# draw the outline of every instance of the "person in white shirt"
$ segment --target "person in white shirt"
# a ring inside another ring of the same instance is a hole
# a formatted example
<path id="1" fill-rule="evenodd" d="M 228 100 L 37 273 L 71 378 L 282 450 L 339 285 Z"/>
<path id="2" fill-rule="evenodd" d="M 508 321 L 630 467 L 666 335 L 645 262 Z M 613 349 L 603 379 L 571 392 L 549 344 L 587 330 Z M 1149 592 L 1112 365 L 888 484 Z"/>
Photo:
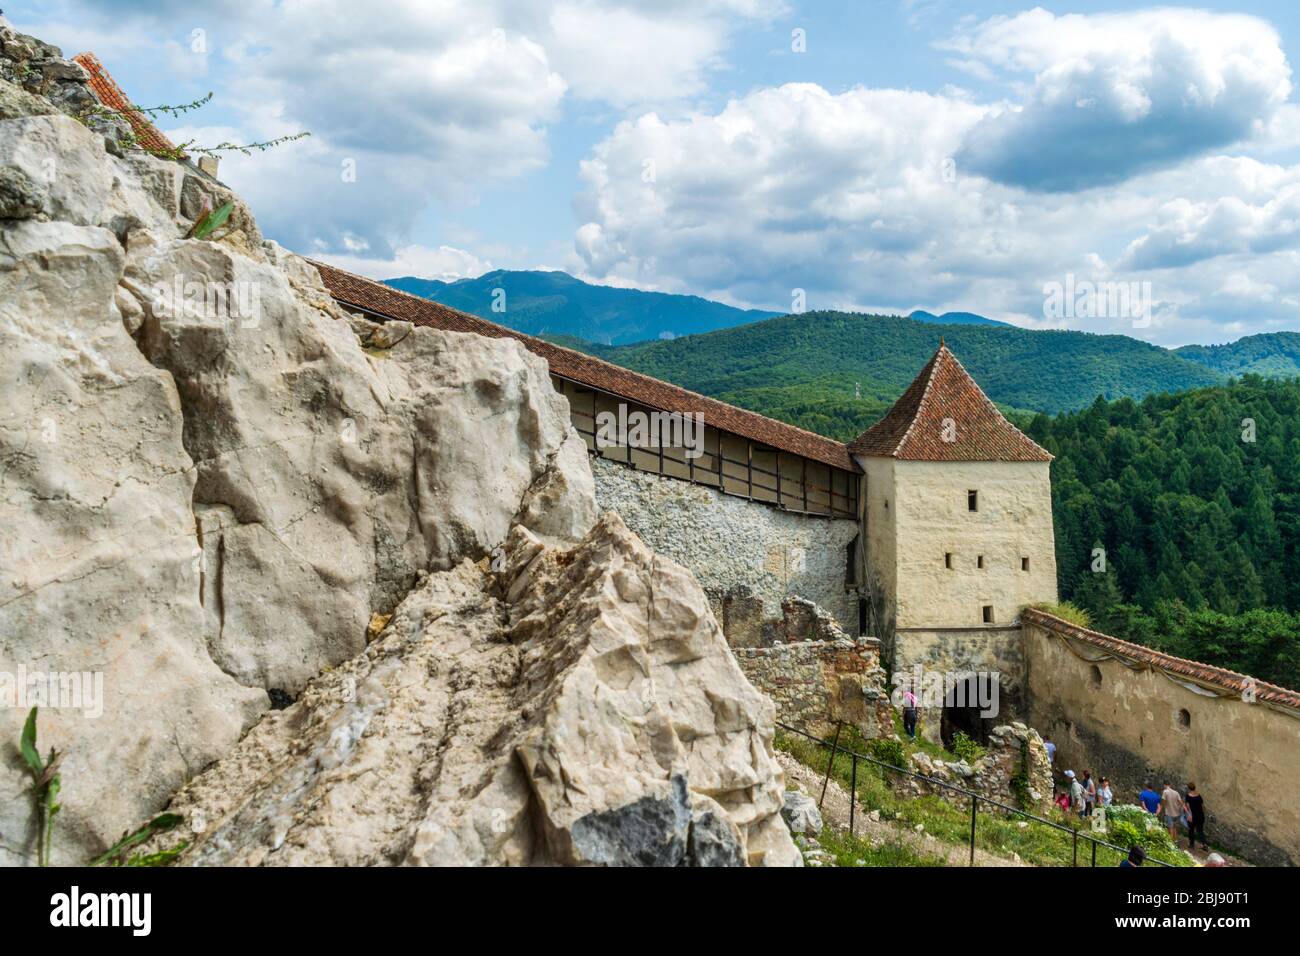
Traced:
<path id="1" fill-rule="evenodd" d="M 1109 807 L 1113 801 L 1113 792 L 1109 782 L 1108 778 L 1102 778 L 1100 787 L 1097 792 L 1098 800 L 1101 807 Z"/>
<path id="2" fill-rule="evenodd" d="M 1170 837 L 1176 842 L 1178 837 L 1177 830 L 1181 822 L 1184 811 L 1183 799 L 1176 789 L 1166 781 L 1157 812 L 1157 815 L 1162 817 L 1168 829 Z"/>

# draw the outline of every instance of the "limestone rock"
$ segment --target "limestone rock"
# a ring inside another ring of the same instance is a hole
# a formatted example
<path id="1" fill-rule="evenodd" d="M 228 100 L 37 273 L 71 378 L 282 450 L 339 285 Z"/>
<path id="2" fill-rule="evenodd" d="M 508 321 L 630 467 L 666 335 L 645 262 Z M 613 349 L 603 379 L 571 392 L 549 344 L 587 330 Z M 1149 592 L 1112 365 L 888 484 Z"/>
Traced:
<path id="1" fill-rule="evenodd" d="M 781 814 L 792 834 L 802 834 L 815 837 L 821 832 L 823 825 L 822 817 L 816 802 L 810 797 L 798 791 L 787 791 L 784 796 L 784 801 Z"/>
<path id="2" fill-rule="evenodd" d="M 230 191 L 179 163 L 126 149 L 56 108 L 87 96 L 84 72 L 59 60 L 59 53 L 0 24 L 0 372 L 7 384 L 0 431 L 0 672 L 90 672 L 103 676 L 103 715 L 93 720 L 51 706 L 40 713 L 41 739 L 64 750 L 64 803 L 55 860 L 83 861 L 161 805 L 190 776 L 228 750 L 275 695 L 292 698 L 316 674 L 363 651 L 370 621 L 393 611 L 424 571 L 448 569 L 499 550 L 518 515 L 553 539 L 576 541 L 596 518 L 589 465 L 573 451 L 567 405 L 550 384 L 546 364 L 514 342 L 420 328 L 394 340 L 382 359 L 367 353 L 308 263 L 261 239 L 251 213 Z M 17 761 L 0 760 L 0 864 L 31 859 L 35 833 L 26 777 Z M 207 240 L 187 238 L 197 215 L 226 201 L 236 204 L 229 223 Z M 16 740 L 27 708 L 0 708 L 0 739 Z M 35 76 L 25 93 L 10 81 Z"/>
<path id="3" fill-rule="evenodd" d="M 40 741 L 64 751 L 62 805 L 52 860 L 78 863 L 161 804 L 195 771 L 227 751 L 267 704 L 263 690 L 242 686 L 214 665 L 204 641 L 192 497 L 194 466 L 183 448 L 181 407 L 171 378 L 145 360 L 124 328 L 113 301 L 125 255 L 113 234 L 101 228 L 64 222 L 0 222 L 0 377 L 7 385 L 0 418 L 0 671 L 48 686 L 38 675 L 97 675 L 104 695 L 79 707 L 40 707 Z M 36 835 L 27 777 L 10 751 L 0 765 L 0 865 L 32 860 Z M 0 740 L 16 742 L 27 707 L 0 706 Z M 48 703 L 32 691 L 26 705 Z"/>
<path id="4" fill-rule="evenodd" d="M 798 865 L 798 854 L 781 819 L 782 775 L 772 756 L 773 706 L 743 678 L 695 580 L 677 564 L 654 555 L 610 512 L 570 551 L 549 548 L 521 527 L 512 532 L 502 573 L 465 561 L 449 571 L 434 573 L 399 606 L 384 633 L 360 656 L 311 682 L 295 705 L 267 716 L 228 756 L 186 786 L 169 808 L 204 824 L 181 860 L 193 864 L 407 864 Z"/>

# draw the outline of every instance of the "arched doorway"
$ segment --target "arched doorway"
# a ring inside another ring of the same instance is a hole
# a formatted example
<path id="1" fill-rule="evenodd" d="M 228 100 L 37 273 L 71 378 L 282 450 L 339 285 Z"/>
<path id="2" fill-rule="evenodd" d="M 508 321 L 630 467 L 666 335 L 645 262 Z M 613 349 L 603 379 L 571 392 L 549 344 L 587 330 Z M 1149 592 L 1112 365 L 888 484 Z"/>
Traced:
<path id="1" fill-rule="evenodd" d="M 982 716 L 983 705 L 978 675 L 971 674 L 957 678 L 946 692 L 940 723 L 940 735 L 945 748 L 950 748 L 955 733 L 962 732 L 981 746 L 987 745 L 990 731 L 994 720 Z"/>

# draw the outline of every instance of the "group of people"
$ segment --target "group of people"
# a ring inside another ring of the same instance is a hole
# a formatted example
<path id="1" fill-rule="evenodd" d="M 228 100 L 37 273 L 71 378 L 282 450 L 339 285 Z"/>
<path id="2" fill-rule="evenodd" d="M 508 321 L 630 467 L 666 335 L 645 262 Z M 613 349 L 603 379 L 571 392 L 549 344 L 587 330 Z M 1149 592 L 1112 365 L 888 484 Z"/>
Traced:
<path id="1" fill-rule="evenodd" d="M 1108 807 L 1114 803 L 1114 793 L 1108 778 L 1102 777 L 1099 782 L 1094 779 L 1091 770 L 1085 770 L 1081 778 L 1077 776 L 1073 770 L 1065 770 L 1065 776 L 1068 782 L 1068 791 L 1058 795 L 1057 804 L 1065 812 L 1075 812 L 1082 818 L 1087 818 L 1092 816 L 1097 806 Z"/>
<path id="2" fill-rule="evenodd" d="M 1138 795 L 1138 802 L 1145 810 L 1158 818 L 1167 829 L 1171 840 L 1177 845 L 1180 829 L 1186 832 L 1190 849 L 1194 850 L 1199 839 L 1202 849 L 1208 849 L 1205 836 L 1205 810 L 1204 801 L 1194 782 L 1188 782 L 1184 793 L 1178 790 L 1167 780 L 1158 794 L 1149 784 L 1145 784 Z M 1081 778 L 1072 770 L 1065 770 L 1064 775 L 1069 784 L 1067 790 L 1058 794 L 1056 802 L 1063 812 L 1077 814 L 1081 819 L 1092 817 L 1097 807 L 1110 807 L 1114 801 L 1114 792 L 1108 778 L 1104 777 L 1096 781 L 1091 770 L 1084 770 Z M 1054 763 L 1056 746 L 1047 740 L 1045 744 L 1050 762 Z M 1140 865 L 1140 860 L 1129 865 Z"/>

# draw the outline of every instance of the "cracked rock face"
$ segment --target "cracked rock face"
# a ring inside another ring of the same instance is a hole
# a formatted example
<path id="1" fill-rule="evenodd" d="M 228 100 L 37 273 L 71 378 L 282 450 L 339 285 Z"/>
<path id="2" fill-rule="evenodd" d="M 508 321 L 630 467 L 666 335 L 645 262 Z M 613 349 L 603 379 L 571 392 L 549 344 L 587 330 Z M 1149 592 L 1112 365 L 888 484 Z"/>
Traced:
<path id="1" fill-rule="evenodd" d="M 798 862 L 780 814 L 782 785 L 771 751 L 772 707 L 741 675 L 692 576 L 647 550 L 613 515 L 597 522 L 590 463 L 543 362 L 516 342 L 406 326 L 377 327 L 338 310 L 310 264 L 262 238 L 251 213 L 227 188 L 190 166 L 122 147 L 118 121 L 67 116 L 90 102 L 82 72 L 50 47 L 0 24 L 0 530 L 0 695 L 0 857 L 0 865 L 34 862 L 38 822 L 16 742 L 28 707 L 40 704 L 39 745 L 64 753 L 53 862 L 82 863 L 160 810 L 186 782 L 203 772 L 176 800 L 197 835 L 189 863 L 737 864 Z M 230 220 L 204 241 L 188 237 L 197 215 L 231 201 Z"/>
<path id="2" fill-rule="evenodd" d="M 782 817 L 783 778 L 772 754 L 773 706 L 744 679 L 692 575 L 648 550 L 611 511 L 570 551 L 547 546 L 520 526 L 512 532 L 502 572 L 468 561 L 430 576 L 401 603 L 384 632 L 362 655 L 310 683 L 295 705 L 265 717 L 230 754 L 186 786 L 169 807 L 189 820 L 193 843 L 180 860 L 189 864 L 506 865 L 798 865 L 799 858 Z M 178 839 L 169 834 L 156 838 L 154 849 Z"/>
<path id="3" fill-rule="evenodd" d="M 70 709 L 34 690 L 0 711 L 0 741 L 16 742 L 28 705 L 41 704 L 40 741 L 66 751 L 55 861 L 82 861 L 159 807 L 186 779 L 225 752 L 269 705 L 268 691 L 293 696 L 316 674 L 363 651 L 369 621 L 392 611 L 423 571 L 445 569 L 500 548 L 516 516 L 543 534 L 576 540 L 597 517 L 586 456 L 574 454 L 566 404 L 550 386 L 545 363 L 515 343 L 420 328 L 364 346 L 309 264 L 261 238 L 251 214 L 228 189 L 189 166 L 119 147 L 51 102 L 80 102 L 81 68 L 58 59 L 58 52 L 0 25 L 0 373 L 5 399 L 0 416 L 0 675 L 0 691 L 11 694 L 20 675 L 45 685 L 44 674 L 88 675 L 103 697 Z M 0 759 L 0 864 L 32 859 L 36 835 L 27 779 L 14 753 Z M 236 210 L 211 241 L 186 238 L 195 216 L 230 199 Z M 29 78 L 26 91 L 4 77 Z"/>

